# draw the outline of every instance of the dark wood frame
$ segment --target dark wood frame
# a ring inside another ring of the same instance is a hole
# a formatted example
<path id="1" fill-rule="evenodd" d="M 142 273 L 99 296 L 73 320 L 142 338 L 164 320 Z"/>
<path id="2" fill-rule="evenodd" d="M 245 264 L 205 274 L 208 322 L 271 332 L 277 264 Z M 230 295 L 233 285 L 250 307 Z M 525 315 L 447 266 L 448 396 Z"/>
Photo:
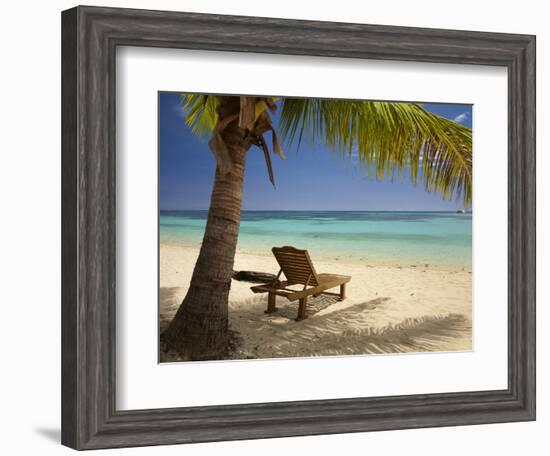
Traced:
<path id="1" fill-rule="evenodd" d="M 77 449 L 85 449 L 245 439 L 535 420 L 535 36 L 381 26 L 90 7 L 78 7 L 62 12 L 62 443 Z M 508 69 L 509 104 L 508 201 L 509 260 L 508 265 L 508 388 L 504 390 L 383 397 L 121 411 L 115 405 L 115 49 L 122 45 L 341 57 L 503 66 Z"/>

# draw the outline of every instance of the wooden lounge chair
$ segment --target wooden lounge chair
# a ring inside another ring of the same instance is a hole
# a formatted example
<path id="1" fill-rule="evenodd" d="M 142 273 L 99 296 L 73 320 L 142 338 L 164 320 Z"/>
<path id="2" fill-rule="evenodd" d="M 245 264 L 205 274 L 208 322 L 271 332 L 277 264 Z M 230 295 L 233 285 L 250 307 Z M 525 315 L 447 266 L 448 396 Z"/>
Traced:
<path id="1" fill-rule="evenodd" d="M 274 247 L 272 251 L 280 267 L 279 273 L 274 281 L 264 284 L 251 287 L 253 293 L 268 293 L 268 304 L 266 313 L 272 313 L 276 311 L 276 296 L 284 296 L 290 301 L 299 300 L 299 307 L 296 322 L 307 318 L 307 300 L 309 296 L 328 295 L 339 297 L 340 301 L 345 299 L 346 284 L 351 280 L 350 276 L 331 274 L 318 274 L 315 270 L 307 250 L 301 250 L 288 246 L 284 247 Z M 339 293 L 330 292 L 326 290 L 340 286 Z M 303 285 L 302 290 L 290 289 L 293 285 Z M 278 281 L 282 273 L 284 273 L 286 281 Z"/>

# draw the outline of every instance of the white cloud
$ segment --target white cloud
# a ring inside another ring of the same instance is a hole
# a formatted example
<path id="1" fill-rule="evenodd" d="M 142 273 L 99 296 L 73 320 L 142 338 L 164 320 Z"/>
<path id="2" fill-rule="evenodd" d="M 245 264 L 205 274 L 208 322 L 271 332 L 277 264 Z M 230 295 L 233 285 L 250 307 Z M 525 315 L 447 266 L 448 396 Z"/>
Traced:
<path id="1" fill-rule="evenodd" d="M 464 112 L 455 117 L 453 120 L 458 123 L 462 123 L 466 121 L 468 119 L 469 115 L 469 113 L 468 112 Z"/>

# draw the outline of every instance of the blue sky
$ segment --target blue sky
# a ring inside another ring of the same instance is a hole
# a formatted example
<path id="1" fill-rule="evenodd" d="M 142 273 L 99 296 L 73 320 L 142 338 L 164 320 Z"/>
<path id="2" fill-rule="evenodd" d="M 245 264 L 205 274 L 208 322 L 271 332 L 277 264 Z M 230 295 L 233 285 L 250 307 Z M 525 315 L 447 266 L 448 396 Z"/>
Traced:
<path id="1" fill-rule="evenodd" d="M 276 188 L 272 186 L 268 178 L 263 152 L 254 146 L 248 151 L 243 198 L 243 210 L 384 210 L 422 211 L 455 210 L 463 207 L 460 200 L 444 200 L 437 194 L 426 192 L 421 181 L 415 187 L 406 175 L 401 179 L 386 178 L 380 181 L 364 175 L 356 159 L 343 159 L 331 152 L 323 145 L 312 146 L 304 141 L 298 151 L 294 144 L 285 148 L 286 160 L 273 155 L 272 160 L 274 169 Z M 214 157 L 208 146 L 208 139 L 195 136 L 183 122 L 183 115 L 179 102 L 179 94 L 162 92 L 159 96 L 160 209 L 207 209 L 216 165 Z M 471 128 L 472 116 L 472 105 L 423 103 L 427 110 L 461 123 Z M 271 147 L 271 140 L 267 137 L 267 142 Z"/>

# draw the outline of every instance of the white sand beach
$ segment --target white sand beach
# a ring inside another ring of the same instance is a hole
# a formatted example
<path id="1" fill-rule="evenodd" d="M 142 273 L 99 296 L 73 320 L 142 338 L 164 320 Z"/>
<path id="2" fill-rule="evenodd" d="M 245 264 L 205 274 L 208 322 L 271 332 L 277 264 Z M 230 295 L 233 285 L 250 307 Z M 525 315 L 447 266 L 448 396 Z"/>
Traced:
<path id="1" fill-rule="evenodd" d="M 278 312 L 266 315 L 267 295 L 254 295 L 249 288 L 254 284 L 233 280 L 230 294 L 229 313 L 230 329 L 236 333 L 239 342 L 233 356 L 237 359 L 312 356 L 371 354 L 434 351 L 468 351 L 472 349 L 472 286 L 471 271 L 461 266 L 435 266 L 427 264 L 390 265 L 370 264 L 367 259 L 362 261 L 339 257 L 322 258 L 310 252 L 317 272 L 343 274 L 353 276 L 347 288 L 347 299 L 341 302 L 335 298 L 326 296 L 310 299 L 308 305 L 308 319 L 298 322 L 294 321 L 299 304 L 277 296 Z M 198 253 L 198 248 L 176 243 L 160 242 L 160 319 L 161 331 L 169 323 L 185 295 Z M 270 251 L 263 253 L 238 250 L 234 269 L 277 273 L 278 266 Z M 178 361 L 177 354 L 165 353 L 161 355 L 161 361 Z"/>

